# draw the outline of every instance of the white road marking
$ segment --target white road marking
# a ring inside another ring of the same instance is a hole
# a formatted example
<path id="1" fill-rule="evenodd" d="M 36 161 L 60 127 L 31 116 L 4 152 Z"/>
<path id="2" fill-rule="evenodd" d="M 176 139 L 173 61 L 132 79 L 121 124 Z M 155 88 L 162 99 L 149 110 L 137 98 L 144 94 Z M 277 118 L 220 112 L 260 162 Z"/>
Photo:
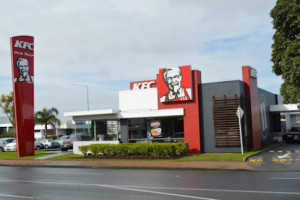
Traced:
<path id="1" fill-rule="evenodd" d="M 57 174 L 72 175 L 103 175 L 103 173 L 82 173 L 68 172 L 41 172 L 44 173 L 53 174 Z"/>
<path id="2" fill-rule="evenodd" d="M 216 199 L 208 198 L 195 196 L 185 195 L 170 193 L 154 191 L 144 190 L 137 189 L 125 187 L 116 186 L 108 185 L 97 185 L 103 187 L 119 189 L 123 190 L 127 190 L 140 192 L 156 194 L 171 196 L 187 198 L 195 199 L 208 200 L 218 200 Z"/>
<path id="3" fill-rule="evenodd" d="M 300 180 L 300 178 L 286 178 L 282 177 L 284 178 L 277 177 L 279 178 L 273 177 L 275 178 L 271 178 L 269 179 L 282 180 Z"/>
<path id="4" fill-rule="evenodd" d="M 0 197 L 6 197 L 15 198 L 30 199 L 38 199 L 36 197 L 28 196 L 13 195 L 4 194 L 0 194 Z"/>
<path id="5" fill-rule="evenodd" d="M 251 190 L 242 190 L 220 189 L 198 188 L 186 188 L 166 187 L 162 187 L 140 186 L 136 186 L 118 185 L 114 185 L 94 184 L 90 184 L 74 182 L 50 182 L 38 181 L 16 180 L 10 180 L 0 179 L 0 182 L 10 182 L 27 183 L 48 184 L 72 185 L 87 186 L 102 187 L 118 189 L 124 190 L 128 190 L 147 193 L 159 194 L 164 195 L 181 197 L 195 199 L 210 200 L 214 200 L 216 199 L 202 197 L 186 195 L 177 194 L 164 192 L 145 190 L 142 189 L 154 189 L 175 190 L 196 191 L 222 192 L 241 193 L 246 193 L 267 194 L 273 194 L 296 195 L 300 195 L 300 192 L 295 192 L 273 191 Z M 269 178 L 272 179 L 294 179 L 298 180 L 300 178 Z"/>
<path id="6" fill-rule="evenodd" d="M 210 200 L 218 200 L 216 199 L 208 198 L 195 196 L 185 195 L 169 193 L 152 191 L 146 190 L 142 190 L 130 188 L 123 187 L 111 185 L 93 184 L 76 183 L 72 182 L 50 182 L 36 181 L 18 180 L 0 180 L 0 182 L 11 182 L 26 183 L 30 183 L 47 184 L 51 184 L 70 185 L 74 185 L 87 186 L 91 186 L 102 187 L 118 189 L 134 191 L 148 193 L 164 195 L 171 196 L 181 197 L 193 199 Z"/>
<path id="7" fill-rule="evenodd" d="M 289 158 L 289 155 L 292 153 L 288 153 L 286 154 L 281 156 L 277 156 L 279 160 L 280 159 Z"/>
<path id="8" fill-rule="evenodd" d="M 183 190 L 200 191 L 204 191 L 221 192 L 225 192 L 242 193 L 254 193 L 271 194 L 283 194 L 296 195 L 300 195 L 300 192 L 290 192 L 272 191 L 268 191 L 244 190 L 238 190 L 220 189 L 216 189 L 198 188 L 181 188 L 163 187 L 156 187 L 138 186 L 126 186 L 120 185 L 120 187 L 128 187 L 137 188 L 160 189 L 177 190 Z"/>

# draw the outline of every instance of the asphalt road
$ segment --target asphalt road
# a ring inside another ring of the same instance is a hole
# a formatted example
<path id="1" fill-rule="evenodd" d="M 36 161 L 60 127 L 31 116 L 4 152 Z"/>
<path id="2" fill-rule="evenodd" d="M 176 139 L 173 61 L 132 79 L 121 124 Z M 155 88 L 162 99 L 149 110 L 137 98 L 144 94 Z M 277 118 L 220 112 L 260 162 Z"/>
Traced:
<path id="1" fill-rule="evenodd" d="M 290 144 L 284 143 L 271 149 L 269 149 L 262 153 L 252 157 L 248 159 L 248 164 L 255 167 L 257 170 L 264 171 L 287 171 L 299 171 L 300 169 L 300 143 L 292 143 Z"/>
<path id="2" fill-rule="evenodd" d="M 29 199 L 56 200 L 54 199 L 75 200 L 93 200 L 97 199 L 106 200 L 154 200 L 159 199 L 174 200 L 178 199 L 227 200 L 264 200 L 268 199 L 277 200 L 296 200 L 300 199 L 300 172 L 261 172 L 239 171 L 212 171 L 178 170 L 121 170 L 99 169 L 59 168 L 41 168 L 19 167 L 0 167 L 0 199 L 6 200 L 14 199 L 18 200 Z"/>

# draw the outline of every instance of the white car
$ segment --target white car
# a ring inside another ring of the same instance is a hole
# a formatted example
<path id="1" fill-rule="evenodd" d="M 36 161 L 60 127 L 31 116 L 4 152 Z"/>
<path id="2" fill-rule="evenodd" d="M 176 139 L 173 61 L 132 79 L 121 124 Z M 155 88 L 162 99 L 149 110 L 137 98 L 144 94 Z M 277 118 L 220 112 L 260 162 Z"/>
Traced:
<path id="1" fill-rule="evenodd" d="M 15 138 L 9 137 L 11 138 L 1 138 L 0 141 L 0 152 L 6 151 L 4 149 L 4 148 L 7 144 L 12 142 L 12 140 L 13 142 Z"/>
<path id="2" fill-rule="evenodd" d="M 4 148 L 5 151 L 16 151 L 17 149 L 16 141 L 15 138 L 12 142 L 7 144 Z"/>
<path id="3" fill-rule="evenodd" d="M 11 143 L 7 144 L 4 148 L 5 151 L 17 151 L 17 146 L 15 138 Z M 43 148 L 43 146 L 39 141 L 36 141 L 35 140 L 34 145 L 35 150 L 39 150 L 39 149 Z"/>

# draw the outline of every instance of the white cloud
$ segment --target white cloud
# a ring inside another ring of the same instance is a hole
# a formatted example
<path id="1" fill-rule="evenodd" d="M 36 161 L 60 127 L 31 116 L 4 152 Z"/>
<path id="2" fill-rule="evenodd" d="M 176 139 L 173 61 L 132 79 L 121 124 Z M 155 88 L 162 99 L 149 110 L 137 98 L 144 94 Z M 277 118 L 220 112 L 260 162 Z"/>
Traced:
<path id="1" fill-rule="evenodd" d="M 273 30 L 269 13 L 276 1 L 247 0 L 243 1 L 235 0 L 222 1 L 218 0 L 205 1 L 193 0 L 92 0 L 85 1 L 73 0 L 38 1 L 34 0 L 3 0 L 0 6 L 0 22 L 1 26 L 0 39 L 0 64 L 1 76 L 6 77 L 1 83 L 0 88 L 1 93 L 7 93 L 11 88 L 9 79 L 11 75 L 9 37 L 17 35 L 35 35 L 35 66 L 36 108 L 57 106 L 61 112 L 85 109 L 84 88 L 75 88 L 70 85 L 76 83 L 88 84 L 90 88 L 90 107 L 94 109 L 116 107 L 118 103 L 116 90 L 123 90 L 129 88 L 129 81 L 154 79 L 159 68 L 167 66 L 174 66 L 190 64 L 196 69 L 202 70 L 203 82 L 209 82 L 242 79 L 241 65 L 250 65 L 258 70 L 261 75 L 259 82 L 260 87 L 269 87 L 270 79 L 277 79 L 271 72 L 272 63 L 270 63 Z M 280 86 L 275 80 L 274 85 Z"/>

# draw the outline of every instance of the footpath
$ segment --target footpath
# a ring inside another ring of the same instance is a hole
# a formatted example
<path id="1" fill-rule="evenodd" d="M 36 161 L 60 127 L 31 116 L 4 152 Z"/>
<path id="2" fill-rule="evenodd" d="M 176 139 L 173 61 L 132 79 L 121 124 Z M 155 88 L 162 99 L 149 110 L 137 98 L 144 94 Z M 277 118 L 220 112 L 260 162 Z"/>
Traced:
<path id="1" fill-rule="evenodd" d="M 107 160 L 68 160 L 46 160 L 46 159 L 60 155 L 65 154 L 65 153 L 58 152 L 47 156 L 40 157 L 33 160 L 0 160 L 0 166 L 19 166 L 26 167 L 24 166 L 33 167 L 55 167 L 78 168 L 99 168 L 122 169 L 195 169 L 218 170 L 256 170 L 251 166 L 246 162 L 228 162 L 206 161 L 156 161 L 136 161 L 127 160 L 129 161 Z"/>
<path id="2" fill-rule="evenodd" d="M 24 166 L 33 167 L 55 167 L 78 168 L 99 168 L 122 169 L 130 169 L 128 168 L 135 169 L 195 169 L 218 170 L 256 170 L 247 164 L 247 162 L 225 162 L 203 161 L 151 161 L 110 161 L 106 160 L 102 161 L 72 161 L 50 160 L 0 160 L 0 166 L 21 166 L 26 167 Z"/>
<path id="3" fill-rule="evenodd" d="M 37 158 L 33 160 L 0 160 L 0 166 L 4 166 L 37 167 L 54 167 L 77 168 L 96 168 L 119 169 L 180 169 L 213 170 L 240 170 L 257 171 L 258 169 L 255 164 L 244 161 L 245 162 L 225 161 L 165 161 L 167 160 L 161 161 L 156 160 L 154 161 L 134 161 L 130 160 L 126 161 L 110 160 L 45 160 L 68 152 L 63 152 L 59 151 L 53 154 Z M 276 144 L 264 150 L 266 152 L 270 149 L 282 144 Z M 264 151 L 257 153 L 258 156 Z"/>

